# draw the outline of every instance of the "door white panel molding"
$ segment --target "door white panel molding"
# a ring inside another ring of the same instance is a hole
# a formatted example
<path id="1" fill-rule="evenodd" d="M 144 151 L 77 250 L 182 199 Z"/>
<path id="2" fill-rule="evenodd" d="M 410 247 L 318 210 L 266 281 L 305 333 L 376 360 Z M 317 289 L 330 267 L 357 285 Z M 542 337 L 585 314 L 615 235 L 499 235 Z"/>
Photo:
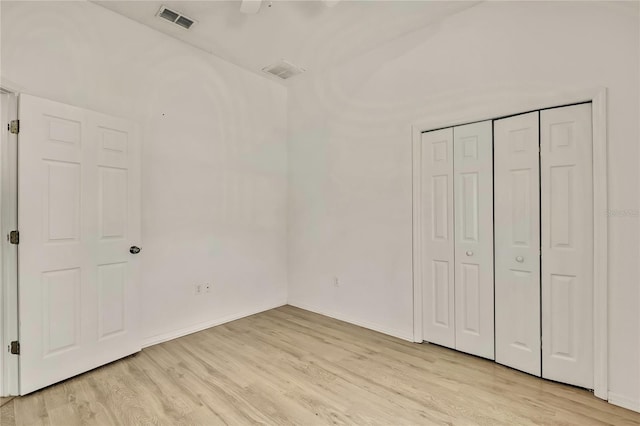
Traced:
<path id="1" fill-rule="evenodd" d="M 420 149 L 422 170 L 420 184 L 421 188 L 420 201 L 425 219 L 421 224 L 421 230 L 418 237 L 423 254 L 420 267 L 423 272 L 422 279 L 424 312 L 422 318 L 425 340 L 449 347 L 455 347 L 454 250 L 454 218 L 453 133 L 453 129 L 444 129 L 422 134 Z"/>
<path id="2" fill-rule="evenodd" d="M 493 208 L 493 138 L 491 120 L 453 128 L 454 173 L 455 251 L 455 349 L 494 360 L 494 333 Z"/>
<path id="3" fill-rule="evenodd" d="M 140 150 L 136 126 L 125 120 L 83 109 L 27 95 L 20 95 L 19 103 L 20 127 L 18 182 L 20 239 L 18 263 L 19 278 L 20 346 L 20 394 L 23 395 L 139 351 L 141 347 L 136 318 L 138 307 L 139 259 L 129 252 L 129 246 L 140 244 Z"/>
<path id="4" fill-rule="evenodd" d="M 541 111 L 540 116 L 542 252 L 542 334 L 543 338 L 542 359 L 542 377 L 590 389 L 593 387 L 593 213 L 590 208 L 593 204 L 592 177 L 592 117 L 591 104 L 580 104 Z"/>
<path id="5" fill-rule="evenodd" d="M 495 225 L 495 318 L 496 362 L 539 376 L 541 375 L 540 338 L 540 213 L 539 196 L 540 192 L 539 175 L 539 112 L 533 112 L 494 121 Z"/>
<path id="6" fill-rule="evenodd" d="M 445 110 L 426 119 L 414 122 L 411 127 L 412 138 L 413 190 L 413 272 L 414 306 L 414 341 L 423 342 L 423 298 L 422 291 L 423 273 L 420 261 L 422 257 L 421 243 L 418 235 L 421 228 L 422 206 L 420 202 L 422 191 L 420 179 L 421 155 L 421 138 L 423 132 L 522 113 L 584 102 L 592 102 L 593 152 L 593 180 L 594 243 L 593 247 L 594 303 L 594 394 L 601 399 L 607 399 L 608 394 L 608 237 L 607 216 L 601 212 L 607 212 L 607 93 L 605 87 L 597 87 L 574 90 L 559 90 L 542 93 L 538 91 L 523 91 L 521 96 L 511 96 L 501 100 L 471 99 L 465 109 Z"/>

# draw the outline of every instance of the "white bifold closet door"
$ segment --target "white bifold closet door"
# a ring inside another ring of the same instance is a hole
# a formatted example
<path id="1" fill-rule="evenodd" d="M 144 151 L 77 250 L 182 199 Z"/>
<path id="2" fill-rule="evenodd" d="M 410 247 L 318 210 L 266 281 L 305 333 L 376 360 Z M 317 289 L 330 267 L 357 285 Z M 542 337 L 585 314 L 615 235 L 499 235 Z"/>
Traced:
<path id="1" fill-rule="evenodd" d="M 421 232 L 423 291 L 423 324 L 424 340 L 484 357 L 494 359 L 493 296 L 493 276 L 492 123 L 488 121 L 423 133 L 421 143 L 421 174 L 423 223 Z"/>
<path id="2" fill-rule="evenodd" d="M 423 133 L 421 140 L 421 198 L 423 217 L 421 233 L 423 294 L 423 340 L 453 348 L 455 346 L 454 289 L 454 229 L 453 210 L 454 206 L 453 193 L 453 128 L 439 130 Z"/>
<path id="3" fill-rule="evenodd" d="M 137 289 L 139 278 L 139 259 L 129 251 L 131 246 L 140 242 L 140 147 L 132 124 L 127 121 L 79 108 L 22 94 L 18 105 L 21 124 L 19 139 L 19 199 L 18 216 L 20 229 L 19 260 L 19 277 L 20 391 L 23 395 L 141 350 L 137 327 Z"/>
<path id="4" fill-rule="evenodd" d="M 455 267 L 455 349 L 490 359 L 494 359 L 494 286 L 493 263 L 493 182 L 492 121 L 486 121 L 454 127 L 454 155 Z"/>
<path id="5" fill-rule="evenodd" d="M 593 197 L 591 104 L 581 104 L 520 115 L 495 121 L 495 175 L 496 361 L 523 371 L 549 379 L 587 388 L 593 388 Z"/>
<path id="6" fill-rule="evenodd" d="M 539 149 L 539 112 L 533 112 L 494 121 L 494 125 L 495 271 L 495 316 L 496 362 L 539 376 L 541 375 L 540 282 L 540 218 Z"/>
<path id="7" fill-rule="evenodd" d="M 542 377 L 591 389 L 593 388 L 593 200 L 591 104 L 582 104 L 540 111 L 541 143 L 542 271 Z"/>

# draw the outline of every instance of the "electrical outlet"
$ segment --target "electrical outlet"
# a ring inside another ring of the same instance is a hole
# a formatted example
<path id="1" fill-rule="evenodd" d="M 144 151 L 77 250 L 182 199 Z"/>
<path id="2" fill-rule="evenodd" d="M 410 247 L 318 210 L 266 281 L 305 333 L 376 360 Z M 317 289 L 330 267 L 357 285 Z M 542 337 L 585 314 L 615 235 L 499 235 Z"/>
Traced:
<path id="1" fill-rule="evenodd" d="M 203 286 L 200 284 L 196 284 L 195 287 L 195 294 L 198 295 L 202 294 L 203 290 Z"/>
<path id="2" fill-rule="evenodd" d="M 333 284 L 335 288 L 336 286 L 336 288 L 340 286 L 339 278 L 336 276 L 334 276 L 333 279 Z"/>
<path id="3" fill-rule="evenodd" d="M 208 283 L 204 285 L 205 291 L 206 293 L 210 293 L 211 291 L 211 287 L 213 286 L 209 283 Z"/>

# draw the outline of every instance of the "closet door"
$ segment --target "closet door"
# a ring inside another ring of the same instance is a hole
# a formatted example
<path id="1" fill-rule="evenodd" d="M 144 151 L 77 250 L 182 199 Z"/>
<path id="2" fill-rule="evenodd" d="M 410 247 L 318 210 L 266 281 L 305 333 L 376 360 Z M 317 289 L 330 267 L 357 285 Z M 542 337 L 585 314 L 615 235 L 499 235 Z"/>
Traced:
<path id="1" fill-rule="evenodd" d="M 538 112 L 534 112 L 494 121 L 495 234 L 495 314 L 496 362 L 539 376 L 541 372 L 540 339 L 540 250 L 539 117 Z"/>
<path id="2" fill-rule="evenodd" d="M 492 121 L 484 121 L 454 128 L 455 258 L 455 319 L 456 337 L 455 348 L 461 351 L 492 359 L 494 358 L 494 291 L 493 260 L 493 178 Z"/>
<path id="3" fill-rule="evenodd" d="M 423 283 L 423 337 L 426 341 L 450 347 L 455 347 L 454 308 L 454 251 L 453 228 L 453 128 L 423 133 L 421 143 L 421 175 L 422 193 L 421 198 L 423 217 L 423 223 L 421 233 L 421 245 L 423 249 L 422 269 Z"/>
<path id="4" fill-rule="evenodd" d="M 554 380 L 591 389 L 593 385 L 593 242 L 592 141 L 591 104 L 583 104 L 541 111 L 542 253 L 542 295 L 543 377 Z"/>

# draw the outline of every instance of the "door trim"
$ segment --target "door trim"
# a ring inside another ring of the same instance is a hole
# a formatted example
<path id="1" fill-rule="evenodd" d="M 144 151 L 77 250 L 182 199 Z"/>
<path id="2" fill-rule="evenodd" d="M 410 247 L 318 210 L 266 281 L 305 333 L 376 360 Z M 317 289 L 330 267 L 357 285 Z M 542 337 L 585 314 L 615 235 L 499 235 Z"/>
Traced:
<path id="1" fill-rule="evenodd" d="M 6 232 L 17 228 L 17 135 L 9 135 L 9 140 L 1 148 L 0 158 L 4 158 L 0 170 L 0 209 L 2 213 L 0 236 L 2 246 L 0 260 L 0 315 L 0 396 L 13 396 L 19 394 L 19 359 L 14 355 L 9 355 L 6 349 L 12 340 L 18 340 L 17 261 L 17 246 L 9 244 L 5 237 Z M 8 121 L 18 119 L 18 92 L 2 84 L 0 91 L 3 95 L 9 96 L 9 108 L 7 116 Z M 5 127 L 5 123 L 0 123 Z"/>
<path id="2" fill-rule="evenodd" d="M 423 132 L 480 121 L 490 120 L 521 113 L 585 102 L 592 102 L 593 158 L 593 233 L 594 237 L 593 254 L 594 263 L 593 267 L 594 285 L 593 298 L 594 330 L 594 395 L 601 399 L 608 400 L 608 219 L 606 213 L 608 208 L 607 189 L 607 93 L 605 86 L 572 91 L 566 91 L 546 94 L 530 93 L 520 96 L 511 94 L 511 100 L 499 102 L 478 100 L 456 111 L 433 115 L 432 117 L 414 122 L 411 127 L 412 137 L 413 223 L 413 304 L 414 342 L 423 342 L 422 317 L 422 272 L 420 264 L 422 249 L 419 233 L 422 223 L 420 199 L 421 189 L 420 169 L 421 149 L 420 139 Z"/>

